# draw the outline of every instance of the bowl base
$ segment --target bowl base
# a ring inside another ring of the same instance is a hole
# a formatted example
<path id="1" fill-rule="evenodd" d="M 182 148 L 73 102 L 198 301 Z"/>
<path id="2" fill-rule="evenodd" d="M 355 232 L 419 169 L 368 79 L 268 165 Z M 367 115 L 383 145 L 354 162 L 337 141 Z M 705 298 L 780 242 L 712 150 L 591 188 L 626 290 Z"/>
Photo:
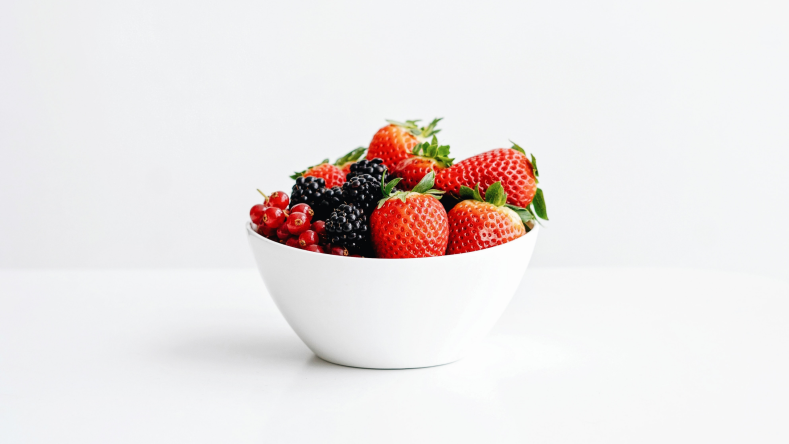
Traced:
<path id="1" fill-rule="evenodd" d="M 376 366 L 354 365 L 347 363 L 336 362 L 316 354 L 315 355 L 320 359 L 328 363 L 345 367 L 362 369 L 379 370 L 407 370 L 427 368 L 442 366 L 451 364 L 460 360 L 463 357 L 456 358 L 446 362 L 433 364 L 408 366 L 392 366 L 380 367 Z"/>

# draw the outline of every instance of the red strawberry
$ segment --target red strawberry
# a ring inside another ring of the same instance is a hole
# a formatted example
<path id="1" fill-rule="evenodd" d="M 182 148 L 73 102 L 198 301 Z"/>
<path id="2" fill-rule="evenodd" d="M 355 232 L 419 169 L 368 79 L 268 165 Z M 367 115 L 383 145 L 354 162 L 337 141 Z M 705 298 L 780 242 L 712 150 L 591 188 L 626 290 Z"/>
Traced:
<path id="1" fill-rule="evenodd" d="M 525 223 L 534 220 L 533 216 L 526 210 L 505 204 L 507 200 L 507 196 L 500 182 L 496 182 L 489 186 L 483 202 L 478 185 L 473 190 L 462 185 L 460 189 L 460 196 L 466 199 L 456 205 L 448 214 L 449 225 L 450 229 L 447 254 L 457 254 L 480 250 L 503 244 L 523 236 L 526 232 Z"/>
<path id="2" fill-rule="evenodd" d="M 425 142 L 427 138 L 440 132 L 434 128 L 442 118 L 437 118 L 425 127 L 418 127 L 416 123 L 420 120 L 409 120 L 403 123 L 387 120 L 390 124 L 378 130 L 371 141 L 367 154 L 367 159 L 382 158 L 384 165 L 391 170 L 399 161 L 406 158 L 413 157 L 412 150 L 419 143 Z"/>
<path id="3" fill-rule="evenodd" d="M 327 163 L 323 163 L 309 168 L 299 175 L 307 177 L 311 176 L 325 179 L 327 189 L 336 186 L 341 186 L 345 181 L 345 176 L 341 168 Z M 298 175 L 294 178 L 300 177 Z"/>
<path id="4" fill-rule="evenodd" d="M 536 165 L 536 160 L 532 154 L 530 162 L 521 146 L 514 144 L 511 149 L 502 148 L 489 151 L 464 160 L 439 172 L 436 179 L 436 187 L 455 196 L 459 196 L 461 186 L 471 187 L 479 183 L 482 196 L 492 183 L 500 181 L 507 195 L 507 202 L 518 207 L 527 208 L 534 200 L 533 211 L 544 220 L 548 219 L 542 190 L 537 187 L 538 179 L 538 171 Z"/>
<path id="5" fill-rule="evenodd" d="M 366 148 L 360 147 L 350 152 L 342 157 L 334 164 L 329 164 L 329 159 L 325 159 L 319 164 L 311 167 L 304 171 L 297 172 L 290 176 L 293 180 L 299 177 L 319 177 L 325 180 L 327 189 L 336 186 L 341 186 L 345 182 L 345 178 L 350 169 L 350 165 L 360 159 L 363 155 Z"/>
<path id="6" fill-rule="evenodd" d="M 454 159 L 449 158 L 449 145 L 438 146 L 437 138 L 433 136 L 432 141 L 416 145 L 412 152 L 414 156 L 401 160 L 392 169 L 392 175 L 402 178 L 401 188 L 411 189 L 428 173 L 432 171 L 435 173 L 451 165 Z"/>
<path id="7" fill-rule="evenodd" d="M 402 191 L 391 193 L 394 188 L 401 179 L 397 178 L 382 186 L 384 197 L 373 212 L 370 219 L 371 240 L 378 258 L 407 258 L 441 256 L 445 255 L 448 239 L 449 229 L 446 211 L 439 201 L 441 191 L 432 189 L 435 175 L 431 170 L 410 192 Z"/>

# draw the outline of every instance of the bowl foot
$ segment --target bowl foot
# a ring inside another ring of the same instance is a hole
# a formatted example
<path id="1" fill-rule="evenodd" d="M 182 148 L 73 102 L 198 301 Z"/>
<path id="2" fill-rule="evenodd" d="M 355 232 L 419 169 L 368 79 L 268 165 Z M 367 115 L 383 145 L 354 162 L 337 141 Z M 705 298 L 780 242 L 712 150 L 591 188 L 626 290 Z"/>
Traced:
<path id="1" fill-rule="evenodd" d="M 316 354 L 317 357 L 326 362 L 336 365 L 353 368 L 377 370 L 407 370 L 436 367 L 446 365 L 459 361 L 462 357 L 455 358 L 446 362 L 434 363 L 422 365 L 412 365 L 380 366 L 375 366 L 356 364 L 357 365 L 343 362 L 338 362 Z"/>

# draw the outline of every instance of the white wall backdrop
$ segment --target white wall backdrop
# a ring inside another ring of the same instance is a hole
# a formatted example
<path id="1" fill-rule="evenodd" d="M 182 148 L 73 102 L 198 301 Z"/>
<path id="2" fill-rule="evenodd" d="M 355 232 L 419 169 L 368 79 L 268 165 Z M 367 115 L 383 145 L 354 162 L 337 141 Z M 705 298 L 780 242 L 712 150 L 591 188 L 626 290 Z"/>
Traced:
<path id="1" fill-rule="evenodd" d="M 533 262 L 536 266 L 668 266 L 717 268 L 789 279 L 789 240 L 786 205 L 789 200 L 789 3 L 781 1 L 428 2 L 310 2 L 145 0 L 133 2 L 3 0 L 0 9 L 0 267 L 251 267 L 252 261 L 242 229 L 249 207 L 258 200 L 257 187 L 272 191 L 289 185 L 288 173 L 367 143 L 385 119 L 445 117 L 442 135 L 458 159 L 515 141 L 537 154 L 552 223 L 542 233 Z"/>

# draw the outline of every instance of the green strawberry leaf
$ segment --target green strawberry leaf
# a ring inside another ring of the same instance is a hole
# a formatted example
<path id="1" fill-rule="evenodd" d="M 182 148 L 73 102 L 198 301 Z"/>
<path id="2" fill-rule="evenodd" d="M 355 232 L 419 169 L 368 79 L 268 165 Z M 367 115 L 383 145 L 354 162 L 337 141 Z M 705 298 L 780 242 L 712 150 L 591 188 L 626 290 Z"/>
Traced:
<path id="1" fill-rule="evenodd" d="M 424 176 L 420 181 L 412 190 L 412 192 L 419 193 L 424 193 L 432 188 L 434 184 L 435 172 L 431 170 L 431 171 Z"/>
<path id="2" fill-rule="evenodd" d="M 479 189 L 479 183 L 477 183 L 474 189 L 465 186 L 461 186 L 459 194 L 460 194 L 461 200 L 471 200 L 484 201 L 481 196 Z"/>
<path id="3" fill-rule="evenodd" d="M 510 209 L 514 211 L 520 218 L 526 228 L 528 229 L 527 223 L 531 221 L 537 220 L 530 210 L 518 207 L 510 204 L 506 204 L 505 206 Z"/>
<path id="4" fill-rule="evenodd" d="M 468 187 L 464 186 L 461 185 L 459 193 L 460 197 L 465 200 L 474 200 L 475 198 L 475 194 L 474 190 Z"/>
<path id="5" fill-rule="evenodd" d="M 535 213 L 533 209 L 533 204 L 531 204 L 525 208 L 530 215 L 532 216 L 532 220 L 536 221 L 537 223 L 541 225 L 541 224 Z"/>
<path id="6" fill-rule="evenodd" d="M 366 147 L 359 147 L 339 158 L 339 159 L 333 164 L 337 166 L 341 166 L 349 162 L 355 162 L 359 160 L 364 154 L 367 149 Z"/>
<path id="7" fill-rule="evenodd" d="M 531 160 L 533 171 L 535 178 L 539 176 L 539 174 L 537 166 L 537 162 L 535 157 L 532 153 L 531 155 Z"/>
<path id="8" fill-rule="evenodd" d="M 415 194 L 423 194 L 428 195 L 440 200 L 444 191 L 433 189 L 435 175 L 435 171 L 429 171 L 423 178 L 411 191 L 398 191 L 393 194 L 391 194 L 396 184 L 400 182 L 401 178 L 395 178 L 384 186 L 384 181 L 382 179 L 382 188 L 383 198 L 378 203 L 378 208 L 381 208 L 389 199 L 399 199 L 405 203 L 408 196 Z"/>
<path id="9" fill-rule="evenodd" d="M 384 169 L 381 180 L 381 188 L 383 199 L 384 200 L 392 196 L 392 192 L 395 187 L 402 179 L 400 178 L 396 178 L 391 181 L 387 183 L 386 179 L 388 171 L 387 169 Z"/>
<path id="10" fill-rule="evenodd" d="M 441 131 L 435 129 L 436 125 L 444 118 L 435 118 L 430 124 L 425 127 L 421 128 L 421 134 L 414 134 L 416 135 L 420 135 L 425 138 L 429 137 L 436 134 Z"/>
<path id="11" fill-rule="evenodd" d="M 388 183 L 386 185 L 383 190 L 383 195 L 385 196 L 389 196 L 398 183 L 403 179 L 400 178 L 396 178 L 394 179 Z"/>
<path id="12" fill-rule="evenodd" d="M 406 202 L 406 199 L 409 194 L 413 194 L 411 192 L 399 191 L 389 196 L 386 196 L 379 200 L 378 203 L 377 208 L 381 208 L 387 201 L 394 199 L 400 199 L 404 202 Z"/>
<path id="13" fill-rule="evenodd" d="M 475 186 L 474 191 L 474 199 L 480 201 L 484 201 L 481 195 L 480 190 L 480 185 L 478 182 Z"/>
<path id="14" fill-rule="evenodd" d="M 538 188 L 534 197 L 532 204 L 536 213 L 541 219 L 545 220 L 549 220 L 543 192 L 542 189 Z"/>
<path id="15" fill-rule="evenodd" d="M 442 198 L 445 191 L 434 189 L 433 189 L 426 191 L 424 194 L 434 197 L 439 200 Z"/>
<path id="16" fill-rule="evenodd" d="M 514 149 L 526 155 L 525 150 L 517 144 L 514 142 L 510 140 L 511 143 L 513 144 L 512 149 Z"/>
<path id="17" fill-rule="evenodd" d="M 438 149 L 438 143 L 437 138 L 434 134 L 431 141 L 428 145 L 426 149 L 424 150 L 426 157 L 428 157 L 432 158 L 436 156 Z"/>
<path id="18" fill-rule="evenodd" d="M 429 157 L 428 154 L 430 144 L 429 140 L 425 142 L 416 144 L 414 150 L 411 152 L 415 155 Z"/>
<path id="19" fill-rule="evenodd" d="M 405 123 L 397 121 L 386 119 L 388 123 L 401 127 L 410 131 L 413 135 L 418 135 L 418 127 L 417 122 L 419 122 L 419 119 L 415 120 L 406 120 Z"/>
<path id="20" fill-rule="evenodd" d="M 449 157 L 450 149 L 449 145 L 438 145 L 438 140 L 434 135 L 432 139 L 433 140 L 424 142 L 420 144 L 416 144 L 412 151 L 413 155 L 435 160 L 440 167 L 448 167 L 452 165 L 455 159 Z"/>
<path id="21" fill-rule="evenodd" d="M 485 201 L 492 204 L 496 206 L 501 206 L 506 202 L 507 196 L 500 181 L 497 181 L 488 187 L 486 191 Z"/>
<path id="22" fill-rule="evenodd" d="M 406 122 L 402 122 L 386 119 L 388 123 L 401 127 L 409 131 L 413 135 L 418 137 L 427 138 L 440 132 L 440 130 L 435 129 L 436 125 L 444 118 L 435 118 L 431 123 L 424 127 L 418 127 L 419 119 L 413 120 L 406 120 Z"/>

